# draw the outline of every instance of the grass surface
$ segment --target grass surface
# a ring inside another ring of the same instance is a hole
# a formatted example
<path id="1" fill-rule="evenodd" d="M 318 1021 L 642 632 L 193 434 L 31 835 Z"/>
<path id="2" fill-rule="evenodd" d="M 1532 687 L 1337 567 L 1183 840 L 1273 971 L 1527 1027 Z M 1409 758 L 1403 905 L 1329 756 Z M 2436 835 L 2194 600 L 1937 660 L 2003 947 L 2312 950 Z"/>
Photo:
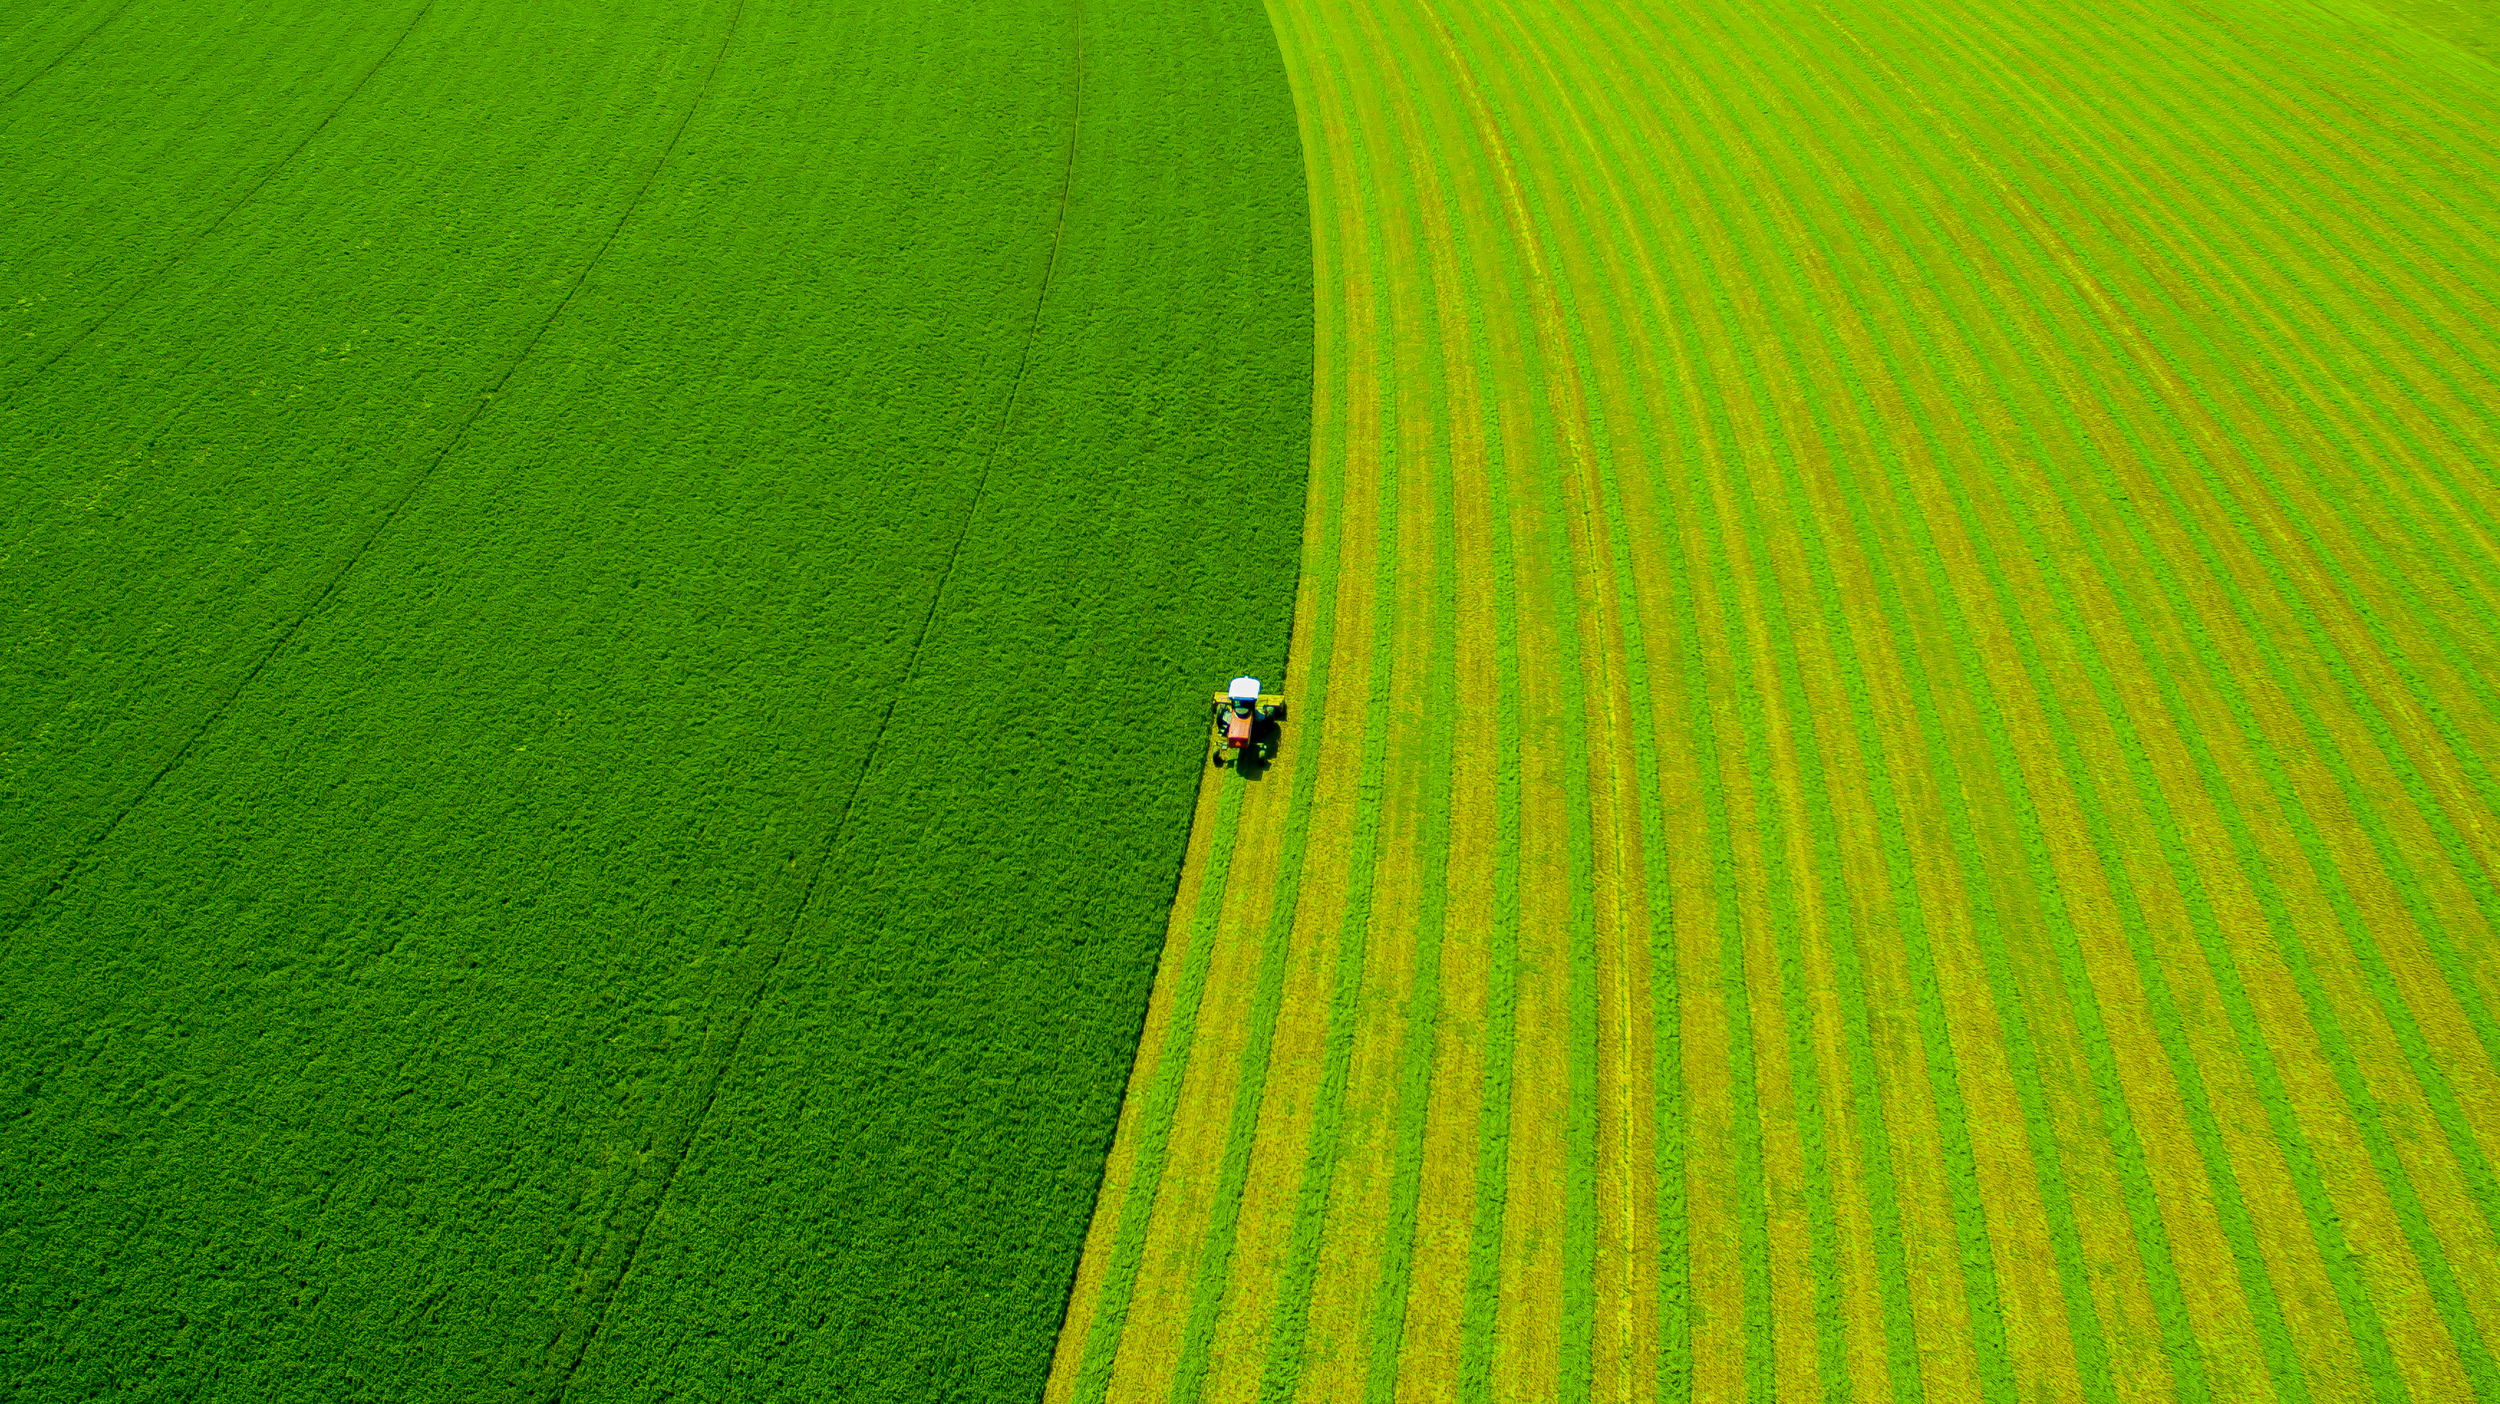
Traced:
<path id="1" fill-rule="evenodd" d="M 420 0 L 345 12 L 123 3 L 34 6 L 0 26 L 0 159 L 12 172 L 0 369 L 0 874 L 7 1108 L 0 1144 L 0 1367 L 15 1398 L 991 1397 L 1028 1391 L 1049 1351 L 1176 874 L 1208 678 L 1281 662 L 1310 399 L 1307 219 L 1288 98 L 1259 12 L 1138 2 L 879 8 L 748 0 L 670 7 Z"/>
<path id="2" fill-rule="evenodd" d="M 2500 434 L 2500 274 L 2488 164 L 2500 142 L 2500 78 L 2464 8 L 2140 0 L 2087 13 L 2011 0 L 1655 6 L 1638 0 L 1275 2 L 1308 156 L 1319 306 L 1317 398 L 1290 738 L 1274 772 L 1202 795 L 1241 843 L 1192 857 L 1173 931 L 1157 998 L 1205 1028 L 1255 1029 L 1249 1061 L 1147 1028 L 1136 1086 L 1195 1090 L 1121 1127 L 1048 1397 L 1054 1401 L 1631 1399 L 2493 1401 L 2500 1302 L 2482 1283 L 2500 1250 L 2500 783 Z"/>

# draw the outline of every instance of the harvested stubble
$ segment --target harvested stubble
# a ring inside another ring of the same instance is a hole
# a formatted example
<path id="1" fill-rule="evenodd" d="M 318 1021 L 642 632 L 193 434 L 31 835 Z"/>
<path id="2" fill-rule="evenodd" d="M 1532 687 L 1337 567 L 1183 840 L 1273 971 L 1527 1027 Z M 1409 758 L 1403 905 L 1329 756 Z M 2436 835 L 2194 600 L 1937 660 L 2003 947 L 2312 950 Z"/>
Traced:
<path id="1" fill-rule="evenodd" d="M 1277 1014 L 1312 1021 L 1313 1067 L 1265 1069 L 1268 1088 L 1317 1082 L 1326 1134 L 1276 1094 L 1251 1131 L 1303 1166 L 1294 1254 L 1215 1320 L 1214 1358 L 1262 1360 L 1261 1399 L 1590 1398 L 2500 1400 L 2500 1300 L 2477 1277 L 2500 1247 L 2500 884 L 2500 431 L 2500 250 L 2491 244 L 2500 93 L 2462 20 L 2440 33 L 2359 5 L 2137 0 L 2084 13 L 2015 0 L 1788 0 L 1777 5 L 1274 0 L 1310 164 L 1322 344 L 1302 614 L 1349 661 L 1296 696 L 1318 777 L 1299 827 L 1313 868 L 1357 859 L 1379 891 L 1450 894 L 1359 950 L 1383 975 L 1331 974 L 1345 997 Z M 1220 1397 L 1126 1361 L 1115 1331 L 1065 1339 L 1051 1399 Z M 1338 962 L 1352 890 L 1303 885 L 1291 939 Z M 1342 1068 L 1396 1067 L 1427 1095 L 1338 1094 Z M 1360 505 L 1421 491 L 1436 501 L 1387 530 Z M 1207 988 L 1208 1018 L 1252 1007 L 1252 988 Z M 1381 702 L 1377 679 L 1463 692 Z M 1457 743 L 1403 722 L 1410 706 L 1443 715 Z M 1428 998 L 1411 953 L 1441 945 Z"/>

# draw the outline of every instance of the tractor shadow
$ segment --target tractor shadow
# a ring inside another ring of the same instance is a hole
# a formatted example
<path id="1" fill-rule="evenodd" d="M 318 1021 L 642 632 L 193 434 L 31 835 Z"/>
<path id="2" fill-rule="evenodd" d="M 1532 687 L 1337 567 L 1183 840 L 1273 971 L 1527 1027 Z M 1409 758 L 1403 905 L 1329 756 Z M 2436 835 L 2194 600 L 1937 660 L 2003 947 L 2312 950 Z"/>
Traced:
<path id="1" fill-rule="evenodd" d="M 1273 720 L 1261 720 L 1254 725 L 1251 745 L 1216 769 L 1237 773 L 1241 779 L 1254 783 L 1260 781 L 1275 764 L 1283 743 L 1283 723 Z"/>

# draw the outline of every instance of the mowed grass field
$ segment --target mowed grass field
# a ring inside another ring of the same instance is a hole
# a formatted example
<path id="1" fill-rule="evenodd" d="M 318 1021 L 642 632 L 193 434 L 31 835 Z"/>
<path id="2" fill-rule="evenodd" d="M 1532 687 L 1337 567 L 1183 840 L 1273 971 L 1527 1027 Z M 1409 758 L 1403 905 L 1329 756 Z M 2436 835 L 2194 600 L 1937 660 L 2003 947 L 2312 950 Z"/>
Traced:
<path id="1" fill-rule="evenodd" d="M 1273 0 L 1309 162 L 1319 310 L 1313 464 L 1284 753 L 1264 776 L 1210 779 L 1048 1394 L 1051 1402 L 1312 1400 L 2500 1401 L 2500 482 L 2499 76 L 2470 38 L 2351 0 L 1772 1 Z"/>
<path id="2" fill-rule="evenodd" d="M 1312 372 L 1309 219 L 1289 88 L 1255 3 L 961 3 L 31 0 L 0 18 L 0 1096 L 0 1395 L 9 1399 L 508 1400 L 1018 1397 L 1043 1380 L 1182 859 L 1209 677 L 1282 663 L 1300 532 Z"/>

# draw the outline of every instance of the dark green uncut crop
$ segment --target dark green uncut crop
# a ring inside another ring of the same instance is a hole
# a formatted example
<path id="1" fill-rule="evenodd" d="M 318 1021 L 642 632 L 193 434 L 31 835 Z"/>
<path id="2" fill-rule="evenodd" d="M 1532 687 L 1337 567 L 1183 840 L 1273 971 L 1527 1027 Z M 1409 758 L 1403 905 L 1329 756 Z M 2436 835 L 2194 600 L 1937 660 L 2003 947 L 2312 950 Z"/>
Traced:
<path id="1" fill-rule="evenodd" d="M 0 19 L 0 618 L 0 1389 L 14 1399 L 1028 1398 L 1040 1387 L 1145 1003 L 1198 777 L 1205 692 L 1235 671 L 1280 676 L 1301 524 L 1312 366 L 1309 233 L 1293 111 L 1264 13 L 1249 0 L 866 5 L 815 0 L 395 0 L 361 8 L 117 0 Z"/>

